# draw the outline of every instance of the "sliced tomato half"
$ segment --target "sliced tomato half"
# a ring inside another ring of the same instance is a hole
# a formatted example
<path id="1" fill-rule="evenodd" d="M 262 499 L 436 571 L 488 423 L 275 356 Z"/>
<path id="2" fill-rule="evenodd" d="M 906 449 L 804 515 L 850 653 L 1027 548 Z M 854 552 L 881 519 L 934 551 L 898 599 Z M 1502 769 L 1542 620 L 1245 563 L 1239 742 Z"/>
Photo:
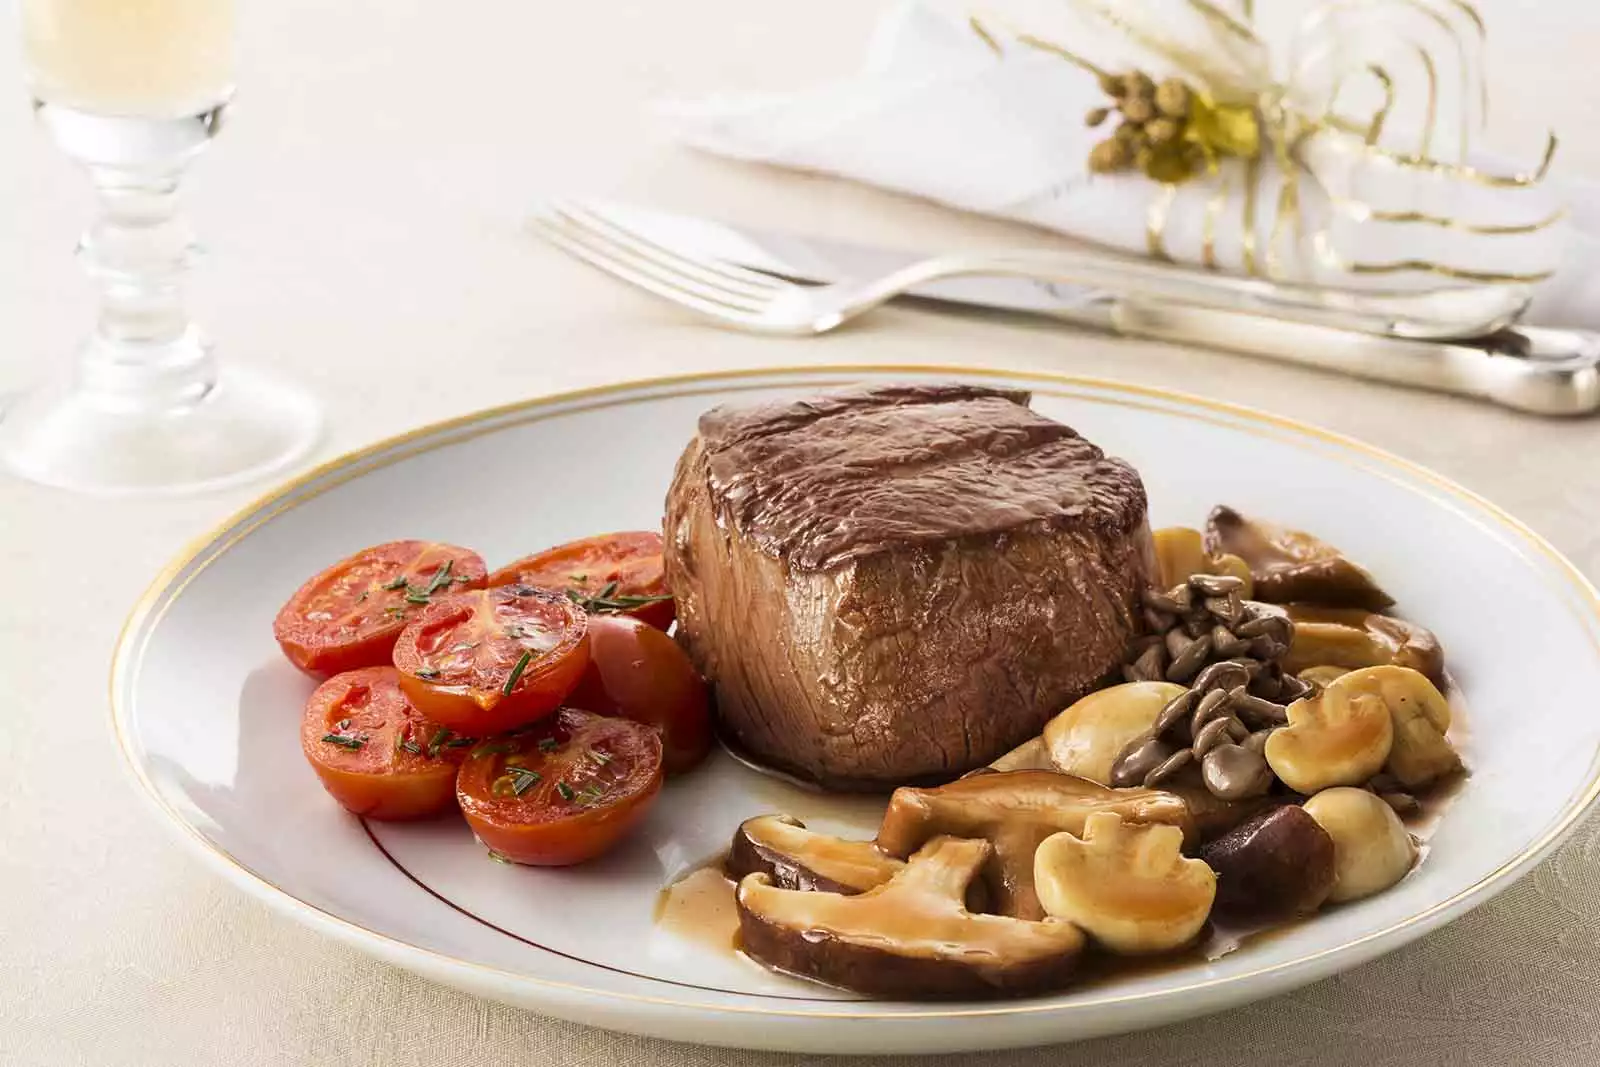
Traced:
<path id="1" fill-rule="evenodd" d="M 470 825 L 481 841 L 498 856 L 523 864 L 562 866 L 584 862 L 609 850 L 643 819 L 659 791 L 663 778 L 661 738 L 655 729 L 626 719 L 609 718 L 565 707 L 555 715 L 516 733 L 491 739 L 477 746 L 462 765 L 457 781 L 457 799 Z"/>
<path id="2" fill-rule="evenodd" d="M 401 634 L 394 648 L 394 664 L 400 672 L 400 686 L 420 710 L 431 719 L 456 730 L 481 736 L 525 725 L 555 711 L 581 678 L 590 657 L 587 614 L 563 594 L 522 586 L 507 586 L 456 594 L 426 608 Z"/>
<path id="3" fill-rule="evenodd" d="M 669 628 L 675 616 L 675 608 L 664 574 L 662 536 L 649 530 L 605 534 L 570 542 L 523 558 L 496 570 L 487 581 L 488 586 L 523 584 L 568 594 L 594 614 L 630 614 L 662 630 Z"/>
<path id="4" fill-rule="evenodd" d="M 301 740 L 304 753 L 328 792 L 350 812 L 376 819 L 401 820 L 424 818 L 455 808 L 457 769 L 477 740 L 427 720 L 408 700 L 398 685 L 398 672 L 392 667 L 372 667 L 341 673 L 319 685 L 308 701 L 303 715 Z"/>
<path id="5" fill-rule="evenodd" d="M 274 620 L 274 635 L 286 656 L 299 668 L 323 676 L 362 667 L 389 665 L 396 640 L 409 621 L 437 599 L 462 590 L 482 588 L 487 573 L 483 558 L 459 545 L 405 539 L 373 546 L 330 566 L 304 583 L 287 601 Z"/>

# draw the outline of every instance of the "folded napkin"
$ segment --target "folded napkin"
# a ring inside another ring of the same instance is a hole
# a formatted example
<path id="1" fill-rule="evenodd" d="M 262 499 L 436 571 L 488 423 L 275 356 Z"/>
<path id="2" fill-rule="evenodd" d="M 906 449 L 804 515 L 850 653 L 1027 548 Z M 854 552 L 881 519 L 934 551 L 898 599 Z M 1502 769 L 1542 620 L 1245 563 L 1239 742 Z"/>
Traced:
<path id="1" fill-rule="evenodd" d="M 1463 274 L 1553 275 L 1537 284 L 1530 320 L 1544 325 L 1600 327 L 1600 209 L 1594 185 L 1549 179 L 1527 187 L 1492 186 L 1463 178 L 1459 169 L 1413 170 L 1361 151 L 1361 138 L 1333 131 L 1315 134 L 1301 147 L 1317 180 L 1299 180 L 1299 226 L 1285 226 L 1277 203 L 1285 179 L 1267 153 L 1249 199 L 1244 161 L 1223 159 L 1218 172 L 1168 189 L 1138 173 L 1090 174 L 1085 159 L 1106 131 L 1085 126 L 1084 113 L 1107 101 L 1095 75 L 1069 61 L 991 31 L 992 41 L 921 0 L 908 0 L 889 11 L 873 37 L 864 69 L 855 77 L 788 95 L 719 95 L 706 100 L 662 103 L 657 110 L 672 135 L 689 145 L 724 156 L 829 173 L 989 215 L 1023 221 L 1106 246 L 1244 273 L 1248 266 L 1284 280 L 1357 287 L 1458 284 Z M 1470 154 L 1462 161 L 1489 173 L 1524 173 L 1537 168 Z M 1433 263 L 1443 270 L 1351 273 L 1349 264 Z M 1464 224 L 1452 227 L 1386 220 L 1406 212 L 1449 216 Z M 1162 76 L 1161 57 L 1131 49 L 1120 41 L 1119 59 L 1136 54 L 1138 67 Z M 1105 41 L 1063 41 L 1086 56 Z"/>

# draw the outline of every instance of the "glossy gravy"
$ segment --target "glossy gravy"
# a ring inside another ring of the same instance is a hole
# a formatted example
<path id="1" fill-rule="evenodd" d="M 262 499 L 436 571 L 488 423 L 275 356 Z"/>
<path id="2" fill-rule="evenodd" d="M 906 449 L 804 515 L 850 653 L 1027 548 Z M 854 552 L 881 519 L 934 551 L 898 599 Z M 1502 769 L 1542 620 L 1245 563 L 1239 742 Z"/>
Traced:
<path id="1" fill-rule="evenodd" d="M 726 874 L 724 853 L 694 867 L 660 891 L 655 906 L 655 921 L 659 929 L 713 951 L 739 954 L 739 924 L 734 881 Z M 1312 917 L 1259 924 L 1239 924 L 1218 917 L 1207 923 L 1200 937 L 1187 949 L 1150 957 L 1117 957 L 1091 948 L 1084 954 L 1071 990 L 1213 962 L 1245 947 L 1262 944 L 1316 918 Z M 769 806 L 761 809 L 792 814 L 813 828 L 853 827 L 860 838 L 873 837 L 887 799 L 883 797 L 826 793 L 767 774 L 752 776 L 752 792 Z M 1463 772 L 1436 784 L 1419 799 L 1420 808 L 1403 819 L 1408 830 L 1419 843 L 1418 866 L 1426 860 L 1429 839 L 1461 791 L 1471 772 Z M 1459 687 L 1451 683 L 1446 692 L 1452 709 L 1451 743 L 1465 753 L 1468 739 Z"/>
<path id="2" fill-rule="evenodd" d="M 739 921 L 735 897 L 735 884 L 724 870 L 724 857 L 717 858 L 693 870 L 660 891 L 655 908 L 655 923 L 662 930 L 705 947 L 721 951 L 736 951 L 738 946 Z"/>

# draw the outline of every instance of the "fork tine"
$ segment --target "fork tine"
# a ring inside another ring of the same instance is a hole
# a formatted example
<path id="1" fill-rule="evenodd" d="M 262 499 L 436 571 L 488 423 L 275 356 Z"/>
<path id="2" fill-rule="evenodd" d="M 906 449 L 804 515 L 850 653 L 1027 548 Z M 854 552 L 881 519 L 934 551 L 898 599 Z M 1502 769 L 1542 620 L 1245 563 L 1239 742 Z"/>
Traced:
<path id="1" fill-rule="evenodd" d="M 551 208 L 585 227 L 604 230 L 616 240 L 622 242 L 639 255 L 669 264 L 682 273 L 690 274 L 705 282 L 734 292 L 771 299 L 783 292 L 791 283 L 732 264 L 692 257 L 657 242 L 631 229 L 605 212 L 601 207 L 577 201 L 555 201 Z"/>
<path id="2" fill-rule="evenodd" d="M 615 265 L 628 266 L 637 273 L 648 275 L 662 284 L 692 295 L 713 304 L 744 312 L 760 312 L 768 302 L 765 298 L 735 292 L 707 283 L 697 276 L 678 270 L 675 261 L 667 259 L 652 259 L 641 255 L 628 246 L 614 239 L 606 232 L 586 225 L 563 213 L 557 213 L 553 218 L 547 217 L 547 221 L 562 232 L 569 241 L 582 245 Z"/>
<path id="3" fill-rule="evenodd" d="M 669 301 L 689 308 L 713 319 L 749 326 L 756 321 L 748 311 L 704 295 L 702 290 L 687 290 L 677 279 L 638 267 L 633 263 L 620 258 L 604 246 L 592 245 L 579 237 L 572 226 L 563 226 L 558 218 L 547 215 L 535 215 L 530 222 L 550 243 L 599 269 Z"/>

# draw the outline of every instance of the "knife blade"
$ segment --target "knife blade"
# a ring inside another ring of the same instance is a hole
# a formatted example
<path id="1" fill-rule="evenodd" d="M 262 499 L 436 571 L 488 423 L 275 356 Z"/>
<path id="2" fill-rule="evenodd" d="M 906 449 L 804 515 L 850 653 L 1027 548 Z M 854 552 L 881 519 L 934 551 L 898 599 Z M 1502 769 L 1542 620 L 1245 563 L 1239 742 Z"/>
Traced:
<path id="1" fill-rule="evenodd" d="M 907 295 L 928 304 L 1050 318 L 1088 329 L 1126 336 L 1201 346 L 1329 370 L 1369 379 L 1488 400 L 1516 410 L 1545 415 L 1581 415 L 1600 410 L 1600 334 L 1517 326 L 1487 336 L 1456 341 L 1428 341 L 1380 336 L 1226 310 L 1156 300 L 1085 286 L 1010 277 L 957 277 L 926 283 Z M 607 201 L 591 203 L 648 240 L 685 253 L 747 267 L 790 280 L 822 284 L 878 277 L 930 257 L 931 253 L 804 236 Z"/>

